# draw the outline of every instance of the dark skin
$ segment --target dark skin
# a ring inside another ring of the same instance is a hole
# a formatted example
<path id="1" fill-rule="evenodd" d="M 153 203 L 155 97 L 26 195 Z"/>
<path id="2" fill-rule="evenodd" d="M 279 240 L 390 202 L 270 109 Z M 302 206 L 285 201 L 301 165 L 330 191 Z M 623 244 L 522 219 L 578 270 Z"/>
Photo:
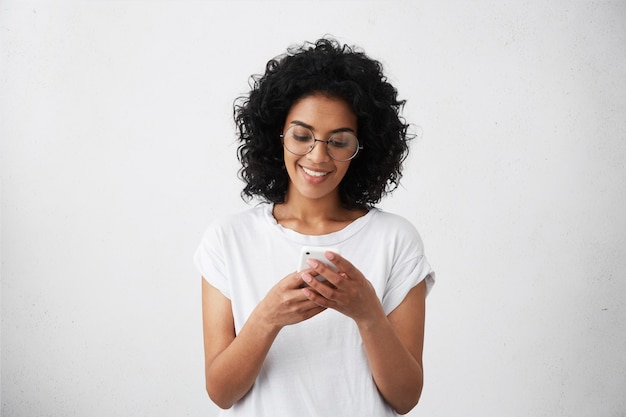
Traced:
<path id="1" fill-rule="evenodd" d="M 270 347 L 283 327 L 304 321 L 331 308 L 354 320 L 360 333 L 374 380 L 382 396 L 398 413 L 405 414 L 418 403 L 423 384 L 422 359 L 425 307 L 425 282 L 414 287 L 395 310 L 386 315 L 372 285 L 357 267 L 336 253 L 326 252 L 327 259 L 338 268 L 336 272 L 321 262 L 311 261 L 309 270 L 293 272 L 279 280 L 255 308 L 236 337 L 230 300 L 204 280 L 202 288 L 206 386 L 210 396 L 219 407 L 228 408 L 243 397 L 252 387 Z M 338 162 L 329 157 L 325 147 L 318 143 L 310 153 L 302 156 L 292 154 L 285 150 L 284 157 L 290 181 L 285 203 L 274 205 L 274 216 L 279 224 L 304 234 L 321 235 L 340 230 L 366 213 L 362 210 L 348 210 L 340 204 L 338 187 L 351 161 Z M 347 103 L 341 99 L 315 94 L 301 99 L 294 104 L 285 121 L 285 128 L 295 121 L 304 122 L 313 128 L 316 137 L 325 139 L 338 129 L 357 129 L 356 117 Z M 320 273 L 328 282 L 321 282 L 314 278 Z"/>

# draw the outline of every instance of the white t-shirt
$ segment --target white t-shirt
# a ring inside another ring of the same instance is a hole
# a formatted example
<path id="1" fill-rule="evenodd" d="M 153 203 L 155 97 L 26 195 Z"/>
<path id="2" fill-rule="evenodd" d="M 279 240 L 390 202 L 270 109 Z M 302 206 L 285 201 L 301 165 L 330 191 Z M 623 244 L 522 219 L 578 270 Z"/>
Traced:
<path id="1" fill-rule="evenodd" d="M 400 216 L 373 209 L 341 230 L 330 234 L 315 236 L 304 235 L 278 225 L 272 214 L 273 204 L 263 204 L 252 209 L 218 219 L 209 226 L 194 257 L 195 264 L 205 279 L 231 301 L 236 333 L 240 331 L 252 311 L 278 281 L 297 269 L 302 245 L 334 247 L 371 281 L 386 313 L 390 313 L 403 301 L 410 289 L 426 278 L 427 292 L 434 284 L 434 273 L 425 257 L 422 241 L 413 225 Z M 397 416 L 384 400 L 375 386 L 357 327 L 353 320 L 329 308 L 309 320 L 282 329 L 273 343 L 252 389 L 230 409 L 222 411 L 221 416 L 255 417 L 348 416 Z"/>

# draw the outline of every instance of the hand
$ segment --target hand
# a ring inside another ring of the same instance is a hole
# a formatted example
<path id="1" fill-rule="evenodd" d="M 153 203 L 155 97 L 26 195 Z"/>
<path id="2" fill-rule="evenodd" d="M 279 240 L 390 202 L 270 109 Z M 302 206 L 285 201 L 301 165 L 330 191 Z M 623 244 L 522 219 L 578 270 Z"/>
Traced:
<path id="1" fill-rule="evenodd" d="M 276 284 L 267 294 L 255 309 L 255 314 L 259 314 L 263 322 L 269 324 L 274 328 L 278 330 L 287 325 L 295 324 L 308 319 L 318 314 L 326 309 L 326 308 L 312 301 L 303 294 L 301 290 L 303 283 L 300 274 L 295 272 L 288 275 Z"/>
<path id="2" fill-rule="evenodd" d="M 330 267 L 321 262 L 313 260 L 308 261 L 311 268 L 301 273 L 302 279 L 310 286 L 300 290 L 311 301 L 322 307 L 335 309 L 358 322 L 385 316 L 382 306 L 370 281 L 366 279 L 362 273 L 343 257 L 333 252 L 326 252 L 325 256 L 339 269 L 335 273 Z M 321 282 L 316 279 L 315 275 L 323 275 L 328 282 Z"/>

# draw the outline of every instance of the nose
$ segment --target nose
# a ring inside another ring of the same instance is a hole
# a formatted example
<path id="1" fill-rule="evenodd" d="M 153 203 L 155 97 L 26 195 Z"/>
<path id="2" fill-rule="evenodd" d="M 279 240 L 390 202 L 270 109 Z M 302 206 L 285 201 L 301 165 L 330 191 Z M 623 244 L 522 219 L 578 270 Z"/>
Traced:
<path id="1" fill-rule="evenodd" d="M 306 154 L 307 157 L 311 162 L 318 163 L 328 162 L 331 158 L 328 154 L 327 145 L 326 141 L 315 139 L 314 146 L 310 152 Z"/>

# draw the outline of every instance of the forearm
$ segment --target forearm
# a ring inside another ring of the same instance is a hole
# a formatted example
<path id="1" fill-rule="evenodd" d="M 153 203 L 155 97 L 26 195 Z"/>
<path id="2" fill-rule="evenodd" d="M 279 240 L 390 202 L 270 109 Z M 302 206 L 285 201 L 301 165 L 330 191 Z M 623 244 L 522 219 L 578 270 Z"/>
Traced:
<path id="1" fill-rule="evenodd" d="M 278 328 L 268 325 L 253 312 L 249 319 L 244 325 L 240 332 L 226 348 L 206 366 L 206 385 L 207 391 L 212 400 L 221 408 L 226 409 L 242 398 L 251 388 L 259 373 L 267 354 L 279 331 Z"/>
<path id="2" fill-rule="evenodd" d="M 404 414 L 411 410 L 418 402 L 421 394 L 423 383 L 423 377 L 422 366 L 402 343 L 383 311 L 374 319 L 357 323 L 375 383 L 379 391 L 388 403 L 400 414 Z"/>

